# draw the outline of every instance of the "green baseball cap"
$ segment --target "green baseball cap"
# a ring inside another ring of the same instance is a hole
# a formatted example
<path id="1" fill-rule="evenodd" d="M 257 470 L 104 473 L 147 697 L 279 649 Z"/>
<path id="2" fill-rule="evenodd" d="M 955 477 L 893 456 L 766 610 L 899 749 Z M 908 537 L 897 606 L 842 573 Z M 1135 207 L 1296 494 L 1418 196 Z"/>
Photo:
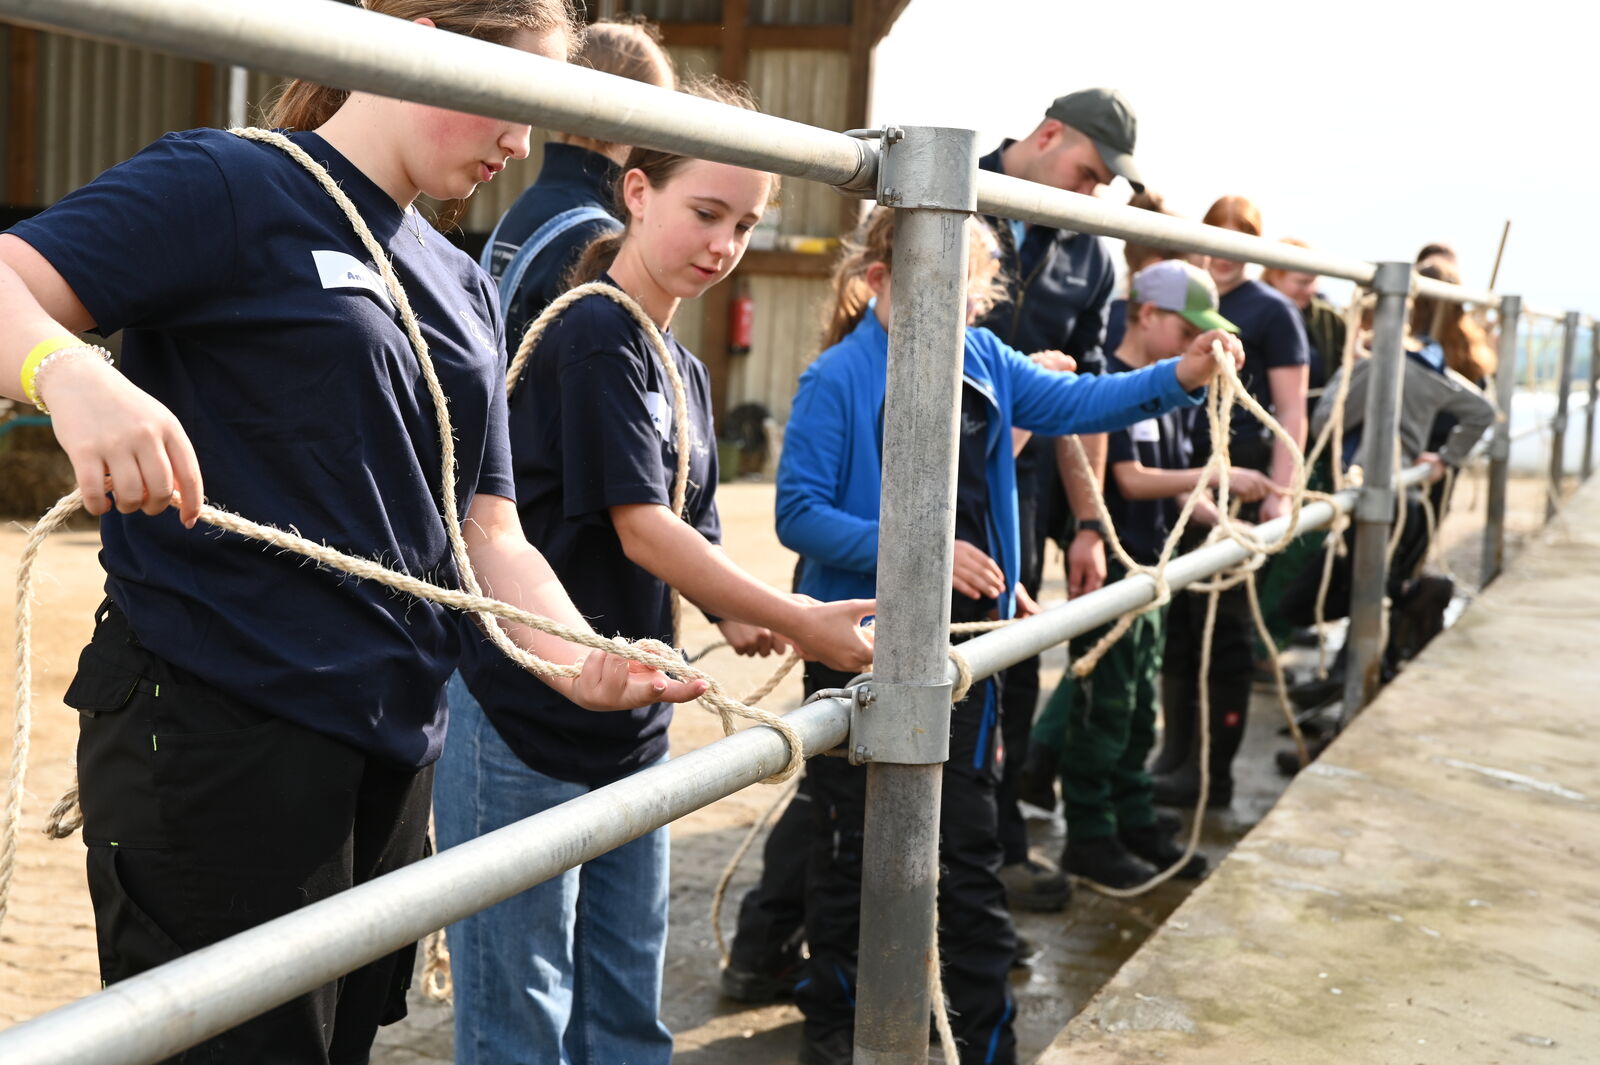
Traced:
<path id="1" fill-rule="evenodd" d="M 1134 275 L 1130 285 L 1131 301 L 1136 304 L 1150 303 L 1162 309 L 1180 314 L 1184 319 L 1202 330 L 1218 329 L 1238 333 L 1239 329 L 1217 311 L 1219 301 L 1214 281 L 1207 272 L 1186 261 L 1173 259 L 1160 261 L 1149 266 Z"/>
<path id="2" fill-rule="evenodd" d="M 1144 192 L 1145 186 L 1133 159 L 1136 136 L 1136 117 L 1125 97 L 1115 89 L 1093 88 L 1076 92 L 1057 98 L 1046 111 L 1046 117 L 1059 121 L 1083 134 L 1091 140 L 1108 169 L 1127 180 L 1136 192 Z"/>

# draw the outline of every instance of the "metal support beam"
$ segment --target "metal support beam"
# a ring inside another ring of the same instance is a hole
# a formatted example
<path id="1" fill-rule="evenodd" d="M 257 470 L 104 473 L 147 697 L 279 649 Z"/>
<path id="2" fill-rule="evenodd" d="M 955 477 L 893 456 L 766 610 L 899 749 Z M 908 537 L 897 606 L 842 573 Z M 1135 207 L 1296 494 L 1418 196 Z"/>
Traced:
<path id="1" fill-rule="evenodd" d="M 928 1052 L 928 969 L 935 922 L 942 762 L 948 757 L 950 709 L 947 651 L 954 524 L 958 401 L 963 354 L 968 215 L 975 207 L 976 131 L 910 126 L 884 132 L 878 200 L 896 210 L 893 258 L 894 300 L 890 328 L 878 562 L 878 613 L 872 703 L 852 721 L 851 761 L 868 762 L 854 1060 L 860 1065 L 924 1065 Z"/>
<path id="2" fill-rule="evenodd" d="M 1363 486 L 1356 507 L 1355 555 L 1353 564 L 1349 650 L 1342 715 L 1347 723 L 1371 700 L 1380 685 L 1385 636 L 1388 542 L 1401 496 L 1396 493 L 1395 466 L 1405 365 L 1404 342 L 1412 266 L 1408 261 L 1379 263 L 1373 283 L 1379 299 L 1374 321 L 1373 367 L 1362 431 L 1365 462 Z"/>
<path id="3" fill-rule="evenodd" d="M 1549 471 L 1549 488 L 1546 499 L 1545 522 L 1553 519 L 1559 507 L 1564 477 L 1566 432 L 1569 415 L 1569 404 L 1576 350 L 1577 334 L 1581 325 L 1580 312 L 1572 311 L 1567 313 L 1564 320 L 1557 409 L 1552 423 L 1551 449 Z"/>
<path id="4" fill-rule="evenodd" d="M 1508 295 L 1501 298 L 1499 314 L 1498 364 L 1495 379 L 1498 412 L 1488 453 L 1490 460 L 1485 527 L 1479 587 L 1486 586 L 1497 577 L 1503 568 L 1505 540 L 1505 522 L 1508 494 L 1509 460 L 1511 448 L 1510 414 L 1515 390 L 1519 347 L 1518 336 L 1522 312 L 1521 296 Z"/>
<path id="5" fill-rule="evenodd" d="M 1593 471 L 1593 456 L 1597 414 L 1597 401 L 1600 397 L 1600 327 L 1590 321 L 1589 326 L 1591 343 L 1589 356 L 1587 405 L 1585 415 L 1585 434 L 1582 453 L 1581 478 L 1587 482 Z"/>

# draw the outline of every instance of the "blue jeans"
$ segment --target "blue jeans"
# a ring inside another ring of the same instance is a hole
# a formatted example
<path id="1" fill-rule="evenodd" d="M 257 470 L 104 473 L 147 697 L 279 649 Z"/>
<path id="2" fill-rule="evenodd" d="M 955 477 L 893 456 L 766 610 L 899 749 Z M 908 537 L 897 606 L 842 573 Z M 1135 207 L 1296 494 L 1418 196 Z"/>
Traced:
<path id="1" fill-rule="evenodd" d="M 463 1065 L 667 1065 L 672 1055 L 673 1037 L 658 1017 L 668 920 L 669 835 L 664 827 L 448 928 L 455 1001 L 455 1063 Z M 436 769 L 434 803 L 438 844 L 446 849 L 589 792 L 587 785 L 559 780 L 530 770 L 505 744 L 457 673 L 448 681 L 449 725 L 446 747 Z"/>

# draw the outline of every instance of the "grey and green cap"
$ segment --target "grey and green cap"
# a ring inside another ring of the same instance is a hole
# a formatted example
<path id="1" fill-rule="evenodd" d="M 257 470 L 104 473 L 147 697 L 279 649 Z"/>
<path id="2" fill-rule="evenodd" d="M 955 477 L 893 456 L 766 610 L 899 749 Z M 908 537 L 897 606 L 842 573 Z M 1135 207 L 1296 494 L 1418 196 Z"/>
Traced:
<path id="1" fill-rule="evenodd" d="M 1046 112 L 1046 117 L 1057 120 L 1083 134 L 1093 142 L 1108 169 L 1127 180 L 1136 192 L 1142 192 L 1145 186 L 1133 159 L 1136 136 L 1136 118 L 1125 97 L 1116 89 L 1092 88 L 1064 95 L 1054 100 Z"/>
<path id="2" fill-rule="evenodd" d="M 1160 261 L 1146 267 L 1133 277 L 1130 288 L 1130 299 L 1134 304 L 1150 303 L 1162 309 L 1180 314 L 1184 319 L 1202 330 L 1220 329 L 1236 333 L 1239 329 L 1219 313 L 1216 287 L 1209 273 L 1184 260 L 1173 259 Z"/>

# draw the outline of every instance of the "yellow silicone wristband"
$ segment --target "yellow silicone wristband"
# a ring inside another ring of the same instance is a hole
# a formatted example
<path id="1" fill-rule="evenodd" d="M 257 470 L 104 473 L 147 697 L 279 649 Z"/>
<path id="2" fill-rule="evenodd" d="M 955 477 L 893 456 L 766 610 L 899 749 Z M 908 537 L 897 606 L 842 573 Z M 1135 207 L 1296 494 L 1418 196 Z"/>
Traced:
<path id="1" fill-rule="evenodd" d="M 35 388 L 35 376 L 40 365 L 47 357 L 56 352 L 67 348 L 84 346 L 84 342 L 74 336 L 67 335 L 49 338 L 34 346 L 24 360 L 21 368 L 20 379 L 23 392 L 29 401 L 41 407 L 40 400 Z"/>

